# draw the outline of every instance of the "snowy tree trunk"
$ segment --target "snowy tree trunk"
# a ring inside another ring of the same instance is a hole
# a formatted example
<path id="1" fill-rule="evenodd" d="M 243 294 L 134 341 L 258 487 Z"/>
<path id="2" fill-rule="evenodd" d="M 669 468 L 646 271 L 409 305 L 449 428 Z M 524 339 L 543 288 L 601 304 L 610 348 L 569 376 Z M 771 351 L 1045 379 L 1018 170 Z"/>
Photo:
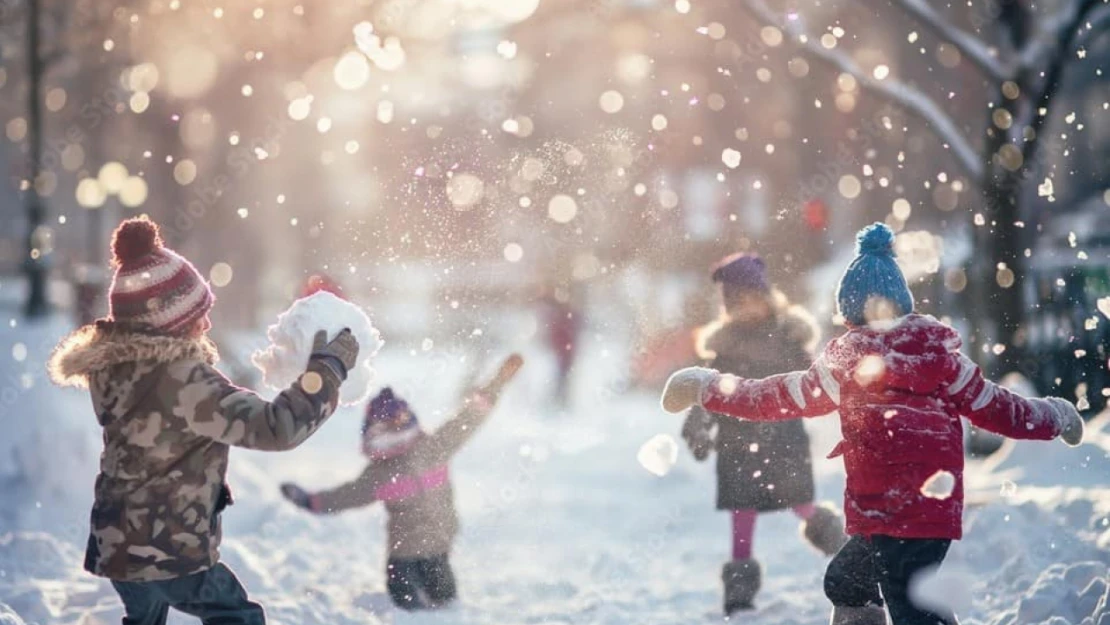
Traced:
<path id="1" fill-rule="evenodd" d="M 979 355 L 999 344 L 1005 349 L 989 362 L 992 377 L 1022 368 L 1022 339 L 1020 335 L 1025 319 L 1022 287 L 1024 278 L 1023 231 L 1019 226 L 1021 211 L 1019 200 L 1021 196 L 1022 178 L 1019 172 L 1011 171 L 996 163 L 988 169 L 987 177 L 982 183 L 983 213 L 987 223 L 975 229 L 976 248 L 986 253 L 976 256 L 978 265 L 973 268 L 974 316 L 972 347 Z"/>
<path id="2" fill-rule="evenodd" d="M 1044 31 L 1027 40 L 1028 16 L 1011 4 L 1010 27 L 1012 38 L 1025 43 L 1018 56 L 1022 66 L 1013 79 L 1018 88 L 1018 97 L 1009 97 L 1001 90 L 994 103 L 1009 112 L 1013 122 L 1003 130 L 995 121 L 993 108 L 987 123 L 988 130 L 983 152 L 987 165 L 980 185 L 986 224 L 976 228 L 977 248 L 989 251 L 974 271 L 975 292 L 973 301 L 980 316 L 974 319 L 976 332 L 972 345 L 978 355 L 989 343 L 1001 345 L 1005 350 L 989 361 L 988 368 L 991 376 L 1000 376 L 1012 371 L 1030 372 L 1035 365 L 1025 358 L 1023 329 L 1026 315 L 1023 295 L 1027 244 L 1023 224 L 1030 215 L 1023 203 L 1025 187 L 1030 179 L 1039 180 L 1043 169 L 1040 162 L 1046 140 L 1043 131 L 1069 62 L 1086 37 L 1105 19 L 1096 10 L 1107 5 L 1100 0 L 1072 0 Z"/>

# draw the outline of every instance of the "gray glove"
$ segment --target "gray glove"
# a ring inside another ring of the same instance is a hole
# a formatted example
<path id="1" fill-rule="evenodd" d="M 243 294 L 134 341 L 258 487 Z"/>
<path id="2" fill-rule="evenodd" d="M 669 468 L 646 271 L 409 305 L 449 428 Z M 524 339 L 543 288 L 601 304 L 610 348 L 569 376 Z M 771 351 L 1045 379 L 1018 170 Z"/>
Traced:
<path id="1" fill-rule="evenodd" d="M 312 496 L 302 488 L 292 483 L 284 483 L 279 486 L 284 497 L 298 507 L 310 511 L 317 512 L 316 507 Z"/>
<path id="2" fill-rule="evenodd" d="M 682 437 L 688 446 L 696 461 L 704 461 L 713 449 L 715 445 L 713 437 L 713 431 L 714 421 L 712 416 L 699 406 L 691 407 L 681 432 Z"/>
<path id="3" fill-rule="evenodd" d="M 1081 444 L 1084 434 L 1084 422 L 1073 404 L 1061 398 L 1049 396 L 1046 400 L 1054 410 L 1061 432 L 1059 436 L 1067 445 L 1074 447 Z"/>
<path id="4" fill-rule="evenodd" d="M 311 359 L 318 359 L 335 371 L 340 380 L 345 380 L 349 370 L 355 366 L 359 350 L 358 342 L 349 329 L 345 328 L 329 343 L 326 331 L 322 330 L 317 332 L 314 337 Z"/>

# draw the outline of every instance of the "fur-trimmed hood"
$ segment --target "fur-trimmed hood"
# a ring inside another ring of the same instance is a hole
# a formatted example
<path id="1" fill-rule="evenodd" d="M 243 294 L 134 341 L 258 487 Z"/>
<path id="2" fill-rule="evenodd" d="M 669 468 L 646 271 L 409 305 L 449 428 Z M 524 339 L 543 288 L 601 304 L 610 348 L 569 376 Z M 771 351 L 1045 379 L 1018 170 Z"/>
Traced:
<path id="1" fill-rule="evenodd" d="M 766 332 L 777 332 L 784 338 L 803 347 L 806 352 L 813 352 L 819 338 L 819 329 L 811 314 L 799 306 L 788 306 L 769 321 L 753 324 L 749 324 L 726 318 L 719 319 L 699 329 L 697 333 L 696 349 L 700 358 L 711 360 L 721 354 L 730 354 L 741 353 L 745 349 L 748 337 L 753 333 Z"/>
<path id="2" fill-rule="evenodd" d="M 167 363 L 185 360 L 194 360 L 213 364 L 219 360 L 216 346 L 207 336 L 184 338 L 155 334 L 130 328 L 123 328 L 107 322 L 99 322 L 81 327 L 60 341 L 52 353 L 47 363 L 48 372 L 52 381 L 59 386 L 87 387 L 89 376 L 96 371 L 127 362 L 148 361 Z"/>

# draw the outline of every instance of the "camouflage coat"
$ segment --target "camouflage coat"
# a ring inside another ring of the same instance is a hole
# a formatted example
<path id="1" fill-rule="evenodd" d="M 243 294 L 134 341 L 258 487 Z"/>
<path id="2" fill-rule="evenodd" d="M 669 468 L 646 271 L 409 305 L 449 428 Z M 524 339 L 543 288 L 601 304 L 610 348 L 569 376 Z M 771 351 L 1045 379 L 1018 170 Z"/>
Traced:
<path id="1" fill-rule="evenodd" d="M 312 508 L 318 512 L 335 513 L 381 501 L 387 510 L 388 552 L 390 558 L 407 559 L 432 557 L 449 553 L 459 526 L 447 464 L 451 458 L 469 439 L 492 411 L 491 404 L 472 403 L 434 432 L 419 437 L 409 451 L 392 458 L 372 461 L 358 477 L 349 483 L 312 495 Z"/>
<path id="2" fill-rule="evenodd" d="M 57 384 L 88 388 L 103 435 L 104 448 L 97 477 L 85 566 L 90 573 L 120 581 L 157 581 L 185 576 L 210 568 L 218 561 L 221 532 L 219 513 L 230 497 L 224 482 L 228 464 L 229 445 L 262 450 L 289 450 L 307 439 L 336 409 L 340 380 L 327 365 L 312 360 L 300 380 L 270 403 L 230 382 L 212 366 L 217 359 L 216 347 L 205 337 L 189 339 L 154 335 L 101 322 L 80 329 L 60 342 L 49 362 L 50 375 Z"/>

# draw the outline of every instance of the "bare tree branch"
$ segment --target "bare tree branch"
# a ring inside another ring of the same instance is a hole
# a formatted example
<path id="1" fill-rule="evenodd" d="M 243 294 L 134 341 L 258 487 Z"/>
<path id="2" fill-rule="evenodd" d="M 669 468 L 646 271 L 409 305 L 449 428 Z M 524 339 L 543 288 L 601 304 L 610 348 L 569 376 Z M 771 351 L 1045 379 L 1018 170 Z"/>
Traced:
<path id="1" fill-rule="evenodd" d="M 895 0 L 895 4 L 917 20 L 931 29 L 934 33 L 956 46 L 964 56 L 970 60 L 993 81 L 1000 82 L 1011 78 L 1014 71 L 1000 60 L 990 46 L 973 35 L 958 28 L 946 19 L 929 4 L 927 0 Z"/>
<path id="2" fill-rule="evenodd" d="M 1076 23 L 1085 2 L 1081 0 L 1067 0 L 1064 7 L 1055 14 L 1041 22 L 1037 32 L 1018 52 L 1017 56 L 1019 67 L 1028 69 L 1036 67 L 1046 57 L 1053 54 L 1061 44 L 1061 42 L 1069 39 L 1067 29 Z"/>
<path id="3" fill-rule="evenodd" d="M 1101 7 L 1093 10 L 1091 14 L 1082 26 L 1083 29 L 1077 39 L 1077 47 L 1089 45 L 1096 38 L 1110 29 L 1110 2 L 1104 1 Z"/>
<path id="4" fill-rule="evenodd" d="M 926 122 L 940 139 L 955 155 L 960 165 L 972 179 L 981 180 L 985 170 L 982 158 L 964 131 L 960 129 L 949 115 L 928 96 L 917 88 L 895 80 L 877 80 L 842 51 L 823 47 L 816 39 L 806 33 L 797 20 L 783 19 L 772 11 L 763 0 L 743 0 L 747 10 L 765 24 L 777 26 L 783 30 L 811 56 L 841 72 L 853 75 L 862 88 L 907 110 Z"/>

